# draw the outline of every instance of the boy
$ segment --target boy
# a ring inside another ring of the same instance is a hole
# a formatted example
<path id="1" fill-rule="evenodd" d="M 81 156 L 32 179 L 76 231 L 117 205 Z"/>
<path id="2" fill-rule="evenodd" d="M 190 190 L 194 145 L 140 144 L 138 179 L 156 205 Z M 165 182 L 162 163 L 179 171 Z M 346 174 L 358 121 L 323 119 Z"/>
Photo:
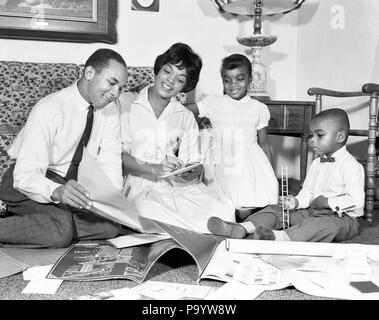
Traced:
<path id="1" fill-rule="evenodd" d="M 346 143 L 350 126 L 347 114 L 341 109 L 330 109 L 321 112 L 314 117 L 310 124 L 310 144 L 317 158 L 313 160 L 302 189 L 296 197 L 290 195 L 283 199 L 279 199 L 279 205 L 269 206 L 249 216 L 241 223 L 229 223 L 215 217 L 211 217 L 208 222 L 208 229 L 214 234 L 238 238 L 245 238 L 265 240 L 329 242 L 336 241 L 343 241 L 351 238 L 359 233 L 359 224 L 356 218 L 363 215 L 364 197 L 364 169 L 346 149 Z M 280 204 L 290 210 L 290 227 L 281 231 L 283 223 Z"/>

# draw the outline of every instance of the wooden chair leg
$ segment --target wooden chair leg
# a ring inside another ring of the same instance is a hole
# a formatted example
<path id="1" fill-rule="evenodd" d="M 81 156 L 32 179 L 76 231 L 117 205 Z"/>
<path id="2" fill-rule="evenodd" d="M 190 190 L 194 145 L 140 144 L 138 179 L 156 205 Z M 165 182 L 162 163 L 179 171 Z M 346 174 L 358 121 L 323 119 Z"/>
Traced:
<path id="1" fill-rule="evenodd" d="M 365 217 L 368 222 L 372 223 L 374 219 L 374 206 L 376 189 L 378 186 L 376 182 L 377 155 L 376 152 L 377 124 L 377 109 L 378 99 L 379 85 L 373 84 L 365 84 L 362 88 L 362 92 L 370 94 L 369 117 L 368 147 L 368 158 L 366 170 L 366 190 L 365 213 Z"/>

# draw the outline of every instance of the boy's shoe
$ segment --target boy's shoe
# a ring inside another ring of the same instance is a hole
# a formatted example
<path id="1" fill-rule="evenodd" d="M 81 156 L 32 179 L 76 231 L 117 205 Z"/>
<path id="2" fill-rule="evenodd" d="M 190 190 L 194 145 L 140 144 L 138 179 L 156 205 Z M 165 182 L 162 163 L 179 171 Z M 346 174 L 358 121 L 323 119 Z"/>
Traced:
<path id="1" fill-rule="evenodd" d="M 275 236 L 272 230 L 262 226 L 259 226 L 252 234 L 248 235 L 247 239 L 262 240 L 275 240 Z"/>
<path id="2" fill-rule="evenodd" d="M 208 229 L 211 233 L 216 235 L 225 236 L 236 239 L 241 239 L 246 237 L 247 236 L 247 232 L 245 228 L 241 225 L 237 223 L 228 222 L 221 219 L 213 216 L 208 219 L 208 221 L 207 225 Z"/>

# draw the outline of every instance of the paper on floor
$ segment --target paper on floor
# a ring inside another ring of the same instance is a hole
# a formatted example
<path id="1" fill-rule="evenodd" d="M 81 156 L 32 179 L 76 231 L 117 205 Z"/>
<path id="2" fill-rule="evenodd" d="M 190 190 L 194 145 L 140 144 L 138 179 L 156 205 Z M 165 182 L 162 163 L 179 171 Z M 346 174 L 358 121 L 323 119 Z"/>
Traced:
<path id="1" fill-rule="evenodd" d="M 30 281 L 21 293 L 28 294 L 32 294 L 30 293 L 39 294 L 55 294 L 55 293 L 63 281 L 58 279 L 47 279 L 45 278 L 48 273 L 53 265 L 48 265 L 44 266 L 40 266 L 28 268 L 25 272 L 24 270 L 23 274 L 24 280 Z"/>
<path id="2" fill-rule="evenodd" d="M 185 284 L 164 282 L 158 281 L 148 281 L 132 289 L 139 294 L 155 299 L 160 300 L 176 300 L 186 298 L 204 299 L 207 295 L 215 290 L 215 288 L 209 286 L 191 285 Z"/>
<path id="3" fill-rule="evenodd" d="M 238 282 L 230 281 L 205 297 L 206 300 L 253 300 L 259 296 L 259 295 L 265 291 L 265 285 L 249 285 Z"/>
<path id="4" fill-rule="evenodd" d="M 41 278 L 37 279 L 31 280 L 21 293 L 28 294 L 32 294 L 30 293 L 39 294 L 55 294 L 55 293 L 63 281 L 64 280 L 54 279 L 48 279 Z"/>
<path id="5" fill-rule="evenodd" d="M 73 300 L 136 300 L 140 299 L 141 296 L 137 293 L 132 290 L 132 289 L 125 287 L 126 288 L 122 288 L 108 291 L 104 292 L 100 292 L 92 294 L 84 295 L 73 298 Z"/>
<path id="6" fill-rule="evenodd" d="M 23 278 L 25 281 L 29 281 L 35 279 L 41 279 L 46 278 L 46 277 L 48 273 L 51 269 L 53 265 L 51 264 L 52 265 L 39 266 L 31 267 L 24 271 L 23 274 Z"/>

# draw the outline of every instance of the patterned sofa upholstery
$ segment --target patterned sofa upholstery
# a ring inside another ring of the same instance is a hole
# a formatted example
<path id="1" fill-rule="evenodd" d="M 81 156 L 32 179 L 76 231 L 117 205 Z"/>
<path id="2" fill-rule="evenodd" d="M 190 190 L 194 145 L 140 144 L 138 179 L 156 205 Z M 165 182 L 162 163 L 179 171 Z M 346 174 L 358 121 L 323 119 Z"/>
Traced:
<path id="1" fill-rule="evenodd" d="M 66 63 L 36 63 L 9 61 L 0 61 L 0 184 L 5 171 L 9 168 L 13 161 L 9 157 L 6 151 L 24 124 L 31 109 L 40 99 L 49 94 L 68 86 L 81 76 L 83 65 L 79 65 Z M 128 67 L 129 74 L 127 87 L 125 91 L 137 92 L 147 85 L 153 83 L 154 77 L 152 67 Z M 0 212 L 5 211 L 4 204 L 0 201 Z"/>

